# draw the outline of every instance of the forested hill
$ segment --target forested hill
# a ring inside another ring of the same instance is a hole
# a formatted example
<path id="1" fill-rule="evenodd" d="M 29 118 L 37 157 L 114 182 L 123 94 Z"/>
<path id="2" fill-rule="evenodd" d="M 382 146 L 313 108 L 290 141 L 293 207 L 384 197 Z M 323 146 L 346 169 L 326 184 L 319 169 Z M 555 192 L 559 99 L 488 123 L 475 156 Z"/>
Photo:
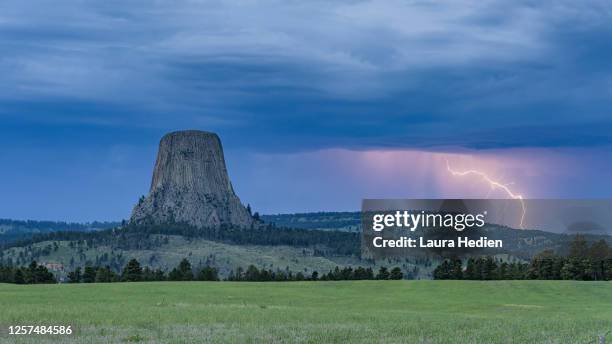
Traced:
<path id="1" fill-rule="evenodd" d="M 165 269 L 175 266 L 180 259 L 187 258 L 196 265 L 214 264 L 225 275 L 237 267 L 252 265 L 268 269 L 288 269 L 296 271 L 328 271 L 335 266 L 373 266 L 383 263 L 360 257 L 361 237 L 358 231 L 345 229 L 352 225 L 359 229 L 359 212 L 349 213 L 320 213 L 267 216 L 265 225 L 248 228 L 225 226 L 218 228 L 198 228 L 182 223 L 171 223 L 163 225 L 118 224 L 115 228 L 110 224 L 65 224 L 66 231 L 59 224 L 31 221 L 9 221 L 13 228 L 25 228 L 29 236 L 8 242 L 0 243 L 0 264 L 26 266 L 33 260 L 46 264 L 59 273 L 88 265 L 109 266 L 117 272 L 133 257 L 148 266 Z M 564 254 L 574 236 L 533 230 L 520 230 L 490 225 L 484 229 L 486 237 L 504 240 L 504 246 L 500 249 L 486 249 L 480 253 L 502 259 L 518 259 L 526 261 L 542 251 L 551 249 L 560 254 Z M 396 263 L 415 278 L 428 278 L 434 257 L 414 256 Z M 603 239 L 612 244 L 611 236 L 584 235 L 585 240 L 590 243 Z M 110 226 L 110 229 L 92 230 L 101 226 Z M 273 217 L 287 222 L 272 222 Z"/>
<path id="2" fill-rule="evenodd" d="M 0 243 L 4 243 L 31 238 L 35 234 L 41 234 L 62 231 L 62 232 L 79 231 L 88 231 L 112 228 L 120 225 L 120 222 L 99 222 L 97 221 L 85 223 L 76 223 L 57 221 L 15 220 L 9 219 L 0 219 Z"/>
<path id="3" fill-rule="evenodd" d="M 151 234 L 175 235 L 191 238 L 197 238 L 236 245 L 263 245 L 270 246 L 285 245 L 297 247 L 307 247 L 321 245 L 326 246 L 317 250 L 327 250 L 329 254 L 350 255 L 358 255 L 360 240 L 360 212 L 321 212 L 293 214 L 265 215 L 261 217 L 267 225 L 259 229 L 239 229 L 231 226 L 221 229 L 198 229 L 182 224 L 159 226 L 122 226 L 118 223 L 106 222 L 96 222 L 83 224 L 45 221 L 28 221 L 0 220 L 0 248 L 19 245 L 26 246 L 36 242 L 51 240 L 83 240 L 94 246 L 101 244 L 133 248 L 145 244 Z M 574 235 L 553 233 L 535 230 L 518 230 L 489 224 L 484 230 L 489 238 L 502 239 L 504 243 L 503 249 L 487 253 L 492 254 L 503 253 L 526 259 L 545 249 L 552 249 L 562 254 Z M 603 239 L 612 245 L 612 237 L 603 235 L 585 235 L 586 240 L 592 242 Z M 122 238 L 121 243 L 114 243 L 118 237 Z M 118 228 L 112 232 L 109 228 Z M 96 231 L 100 229 L 109 229 L 105 231 Z"/>
<path id="4" fill-rule="evenodd" d="M 545 249 L 552 249 L 562 253 L 575 235 L 555 233 L 537 230 L 521 230 L 508 228 L 503 226 L 489 225 L 485 230 L 490 237 L 504 240 L 504 252 L 526 259 Z M 322 212 L 268 215 L 262 215 L 263 221 L 281 227 L 298 228 L 311 230 L 332 231 L 360 232 L 361 227 L 361 212 Z M 607 235 L 600 235 L 588 234 L 584 237 L 591 243 L 603 239 L 612 245 L 612 237 Z"/>
<path id="5" fill-rule="evenodd" d="M 352 231 L 360 231 L 360 212 L 356 211 L 354 212 L 320 212 L 306 213 L 284 214 L 262 215 L 262 220 L 267 223 L 274 223 L 276 226 L 307 229 L 329 230 Z"/>

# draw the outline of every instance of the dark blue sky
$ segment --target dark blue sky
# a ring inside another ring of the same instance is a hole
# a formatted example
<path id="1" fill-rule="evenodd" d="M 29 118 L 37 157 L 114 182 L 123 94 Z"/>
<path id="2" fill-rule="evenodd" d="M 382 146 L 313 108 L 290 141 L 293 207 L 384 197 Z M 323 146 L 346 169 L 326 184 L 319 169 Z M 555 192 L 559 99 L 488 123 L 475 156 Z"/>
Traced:
<path id="1" fill-rule="evenodd" d="M 612 189 L 608 176 L 612 138 L 612 8 L 608 2 L 484 2 L 480 1 L 422 2 L 379 1 L 295 2 L 267 1 L 240 2 L 56 1 L 51 5 L 35 7 L 25 2 L 8 0 L 0 3 L 0 189 L 0 217 L 77 220 L 113 220 L 127 217 L 135 200 L 147 191 L 158 141 L 165 132 L 180 129 L 200 129 L 218 132 L 222 139 L 233 183 L 242 201 L 264 212 L 358 209 L 362 197 L 394 197 L 485 196 L 474 181 L 441 182 L 446 176 L 431 177 L 439 170 L 440 154 L 450 154 L 467 167 L 486 166 L 487 171 L 534 197 L 609 197 Z M 399 168 L 406 173 L 388 177 L 388 171 Z"/>

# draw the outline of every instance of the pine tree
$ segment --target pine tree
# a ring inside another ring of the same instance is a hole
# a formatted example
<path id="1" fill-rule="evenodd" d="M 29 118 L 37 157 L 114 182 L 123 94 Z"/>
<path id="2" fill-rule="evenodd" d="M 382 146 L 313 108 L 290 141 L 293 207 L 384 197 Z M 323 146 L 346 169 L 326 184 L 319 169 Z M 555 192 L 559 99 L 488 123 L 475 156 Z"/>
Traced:
<path id="1" fill-rule="evenodd" d="M 24 274 L 21 268 L 18 268 L 15 272 L 14 274 L 13 281 L 16 284 L 24 284 L 26 283 Z"/>
<path id="2" fill-rule="evenodd" d="M 497 274 L 499 278 L 499 279 L 506 280 L 511 279 L 510 268 L 509 264 L 507 262 L 503 262 L 499 265 Z"/>
<path id="3" fill-rule="evenodd" d="M 191 264 L 185 257 L 179 264 L 179 265 L 170 272 L 168 279 L 172 281 L 190 281 L 194 279 Z"/>
<path id="4" fill-rule="evenodd" d="M 36 269 L 35 275 L 36 277 L 37 283 L 57 283 L 57 281 L 55 277 L 46 267 L 42 265 L 38 265 Z"/>
<path id="5" fill-rule="evenodd" d="M 112 272 L 108 266 L 104 267 L 99 267 L 96 272 L 95 282 L 98 283 L 108 283 L 113 281 L 113 277 L 114 273 Z"/>
<path id="6" fill-rule="evenodd" d="M 561 270 L 564 264 L 563 259 L 555 254 L 552 250 L 545 250 L 535 255 L 532 259 L 529 270 L 529 278 L 532 279 L 548 280 L 561 278 Z"/>
<path id="7" fill-rule="evenodd" d="M 68 273 L 67 278 L 68 276 L 69 282 L 70 283 L 80 283 L 81 281 L 82 276 L 81 273 L 81 269 L 82 268 L 78 267 L 73 271 Z"/>
<path id="8" fill-rule="evenodd" d="M 165 272 L 158 268 L 158 269 L 155 270 L 154 275 L 155 281 L 162 281 L 166 280 Z"/>
<path id="9" fill-rule="evenodd" d="M 449 277 L 452 279 L 459 280 L 463 279 L 462 261 L 459 259 L 454 259 L 451 264 L 451 271 L 449 271 Z"/>
<path id="10" fill-rule="evenodd" d="M 403 279 L 403 275 L 402 271 L 400 267 L 395 267 L 391 270 L 390 274 L 389 279 L 394 280 L 399 280 Z"/>
<path id="11" fill-rule="evenodd" d="M 122 275 L 122 280 L 128 282 L 141 281 L 142 279 L 142 269 L 139 263 L 136 259 L 131 259 L 126 265 L 123 270 Z"/>
<path id="12" fill-rule="evenodd" d="M 583 259 L 588 257 L 588 247 L 587 242 L 583 234 L 577 234 L 574 238 L 570 244 L 569 255 L 570 258 L 574 258 Z"/>
<path id="13" fill-rule="evenodd" d="M 470 280 L 477 280 L 478 278 L 478 272 L 477 274 L 478 269 L 476 266 L 475 259 L 470 257 L 467 262 L 465 271 L 464 278 Z"/>
<path id="14" fill-rule="evenodd" d="M 219 280 L 218 273 L 217 269 L 213 267 L 207 266 L 202 269 L 198 275 L 198 280 L 203 281 L 217 281 Z"/>
<path id="15" fill-rule="evenodd" d="M 481 259 L 480 272 L 480 276 L 481 280 L 492 280 L 497 278 L 496 274 L 495 273 L 497 269 L 497 266 L 495 262 L 492 257 L 488 256 Z"/>
<path id="16" fill-rule="evenodd" d="M 609 281 L 612 280 L 612 253 L 611 255 L 609 258 L 608 257 L 604 263 L 604 279 Z"/>
<path id="17" fill-rule="evenodd" d="M 244 276 L 245 280 L 248 281 L 258 281 L 260 277 L 260 273 L 258 269 L 253 265 L 249 265 L 246 270 Z"/>
<path id="18" fill-rule="evenodd" d="M 85 283 L 93 283 L 96 281 L 97 269 L 93 267 L 88 265 L 89 266 L 85 266 L 82 277 L 82 282 Z"/>
<path id="19" fill-rule="evenodd" d="M 578 258 L 573 257 L 569 258 L 563 266 L 560 274 L 562 279 L 567 280 L 578 280 L 582 279 L 583 268 L 582 267 L 582 260 Z"/>
<path id="20" fill-rule="evenodd" d="M 380 267 L 380 268 L 376 277 L 377 280 L 388 280 L 390 275 L 388 269 L 385 267 Z"/>
<path id="21" fill-rule="evenodd" d="M 445 260 L 435 268 L 433 272 L 433 278 L 437 280 L 444 280 L 449 279 L 449 261 Z"/>
<path id="22" fill-rule="evenodd" d="M 610 247 L 605 240 L 601 239 L 593 244 L 589 250 L 588 255 L 591 260 L 593 264 L 593 269 L 594 279 L 599 280 L 605 280 L 606 276 L 605 266 L 606 260 L 610 251 Z"/>

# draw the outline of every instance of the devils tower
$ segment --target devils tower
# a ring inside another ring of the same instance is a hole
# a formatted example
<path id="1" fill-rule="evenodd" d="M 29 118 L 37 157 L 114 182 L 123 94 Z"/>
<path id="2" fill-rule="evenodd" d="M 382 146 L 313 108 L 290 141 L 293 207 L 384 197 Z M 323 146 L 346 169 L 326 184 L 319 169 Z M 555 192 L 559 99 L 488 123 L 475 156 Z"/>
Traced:
<path id="1" fill-rule="evenodd" d="M 151 223 L 160 224 L 174 222 L 182 222 L 198 227 L 218 227 L 224 224 L 246 227 L 253 225 L 253 219 L 234 192 L 227 171 L 220 139 L 215 133 L 190 130 L 169 133 L 161 139 L 149 193 L 147 197 L 141 199 L 133 210 L 130 222 L 135 223 Z"/>

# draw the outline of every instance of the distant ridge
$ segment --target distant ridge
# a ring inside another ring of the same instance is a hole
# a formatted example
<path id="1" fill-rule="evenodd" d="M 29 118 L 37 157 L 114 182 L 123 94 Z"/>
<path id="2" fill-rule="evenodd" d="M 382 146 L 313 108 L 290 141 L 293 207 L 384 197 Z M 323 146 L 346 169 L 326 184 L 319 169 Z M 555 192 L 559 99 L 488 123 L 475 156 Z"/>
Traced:
<path id="1" fill-rule="evenodd" d="M 101 222 L 97 221 L 84 223 L 79 223 L 59 221 L 20 220 L 6 219 L 0 219 L 0 244 L 3 244 L 19 240 L 29 239 L 36 234 L 42 234 L 63 231 L 91 231 L 112 228 L 119 226 L 121 222 Z"/>

